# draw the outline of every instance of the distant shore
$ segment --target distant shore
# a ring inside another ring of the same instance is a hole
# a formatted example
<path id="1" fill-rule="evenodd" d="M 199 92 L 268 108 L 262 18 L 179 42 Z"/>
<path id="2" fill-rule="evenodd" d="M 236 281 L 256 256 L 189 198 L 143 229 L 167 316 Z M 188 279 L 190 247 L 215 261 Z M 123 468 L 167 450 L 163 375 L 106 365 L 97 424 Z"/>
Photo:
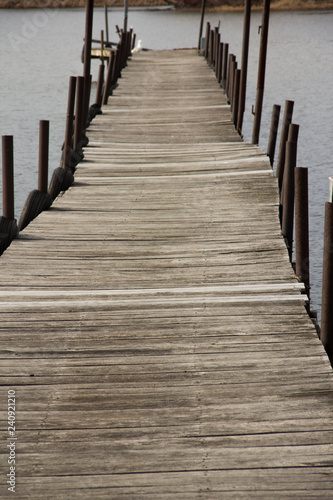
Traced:
<path id="1" fill-rule="evenodd" d="M 13 9 L 48 8 L 85 8 L 85 0 L 0 0 L 0 8 Z M 333 9 L 333 0 L 272 0 L 271 5 L 271 10 L 328 10 Z M 130 8 L 141 7 L 145 8 L 173 6 L 178 9 L 195 9 L 199 8 L 201 4 L 201 0 L 129 0 Z M 214 11 L 239 11 L 243 10 L 244 0 L 211 0 L 208 4 L 207 10 Z M 113 0 L 109 1 L 101 0 L 95 0 L 94 5 L 97 7 L 104 7 L 106 2 L 109 8 L 116 7 L 123 7 L 125 1 L 121 0 Z M 253 0 L 253 10 L 261 9 L 262 4 L 261 0 Z"/>

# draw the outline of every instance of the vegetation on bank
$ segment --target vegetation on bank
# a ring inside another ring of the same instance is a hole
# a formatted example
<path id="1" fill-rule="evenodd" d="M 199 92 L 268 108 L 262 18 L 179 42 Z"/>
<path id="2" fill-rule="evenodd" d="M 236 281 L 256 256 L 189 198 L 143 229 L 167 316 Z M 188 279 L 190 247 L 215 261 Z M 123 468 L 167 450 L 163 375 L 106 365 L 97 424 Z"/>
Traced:
<path id="1" fill-rule="evenodd" d="M 86 0 L 0 0 L 0 8 L 84 8 Z M 271 8 L 275 10 L 326 9 L 333 9 L 333 0 L 272 0 L 271 4 Z M 201 6 L 201 0 L 129 0 L 130 7 L 147 7 L 166 6 L 171 5 L 177 8 L 196 8 Z M 244 5 L 244 0 L 207 0 L 207 7 L 218 10 L 242 10 Z M 97 7 L 102 7 L 106 4 L 110 7 L 122 7 L 124 4 L 124 0 L 95 0 L 94 5 Z M 262 0 L 252 0 L 253 8 L 260 8 L 262 4 Z"/>

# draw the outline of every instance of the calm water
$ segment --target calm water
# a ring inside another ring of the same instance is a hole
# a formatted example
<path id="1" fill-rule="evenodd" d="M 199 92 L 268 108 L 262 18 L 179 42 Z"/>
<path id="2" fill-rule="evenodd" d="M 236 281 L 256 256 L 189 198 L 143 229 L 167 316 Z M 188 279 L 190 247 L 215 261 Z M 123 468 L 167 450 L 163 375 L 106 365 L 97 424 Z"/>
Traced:
<path id="1" fill-rule="evenodd" d="M 70 75 L 82 74 L 81 54 L 84 32 L 85 10 L 0 10 L 0 36 L 1 98 L 0 135 L 14 135 L 16 217 L 18 219 L 28 193 L 36 188 L 39 120 L 44 119 L 50 120 L 50 172 L 59 165 L 60 149 L 64 136 L 68 81 Z M 324 205 L 328 198 L 328 177 L 333 174 L 333 102 L 332 97 L 333 67 L 333 11 L 317 12 L 297 12 L 271 13 L 264 106 L 260 140 L 260 145 L 266 150 L 272 105 L 281 104 L 287 99 L 295 100 L 294 123 L 300 123 L 298 166 L 309 166 L 310 200 L 310 227 L 312 307 L 320 312 Z M 145 47 L 153 49 L 166 49 L 184 47 L 195 47 L 197 43 L 200 16 L 199 12 L 153 11 L 136 10 L 129 13 L 129 22 Z M 251 140 L 253 118 L 250 110 L 255 102 L 259 45 L 258 27 L 261 23 L 261 13 L 252 13 L 251 27 L 247 103 L 243 132 L 245 140 Z M 239 13 L 207 13 L 205 20 L 215 26 L 221 20 L 222 41 L 229 42 L 231 52 L 235 53 L 240 62 L 242 38 L 243 15 Z M 109 11 L 109 28 L 111 40 L 117 41 L 114 25 L 122 26 L 123 16 L 121 10 Z M 100 30 L 104 28 L 104 9 L 96 9 L 94 15 L 94 37 L 99 38 Z M 93 79 L 97 77 L 98 61 L 92 61 Z"/>

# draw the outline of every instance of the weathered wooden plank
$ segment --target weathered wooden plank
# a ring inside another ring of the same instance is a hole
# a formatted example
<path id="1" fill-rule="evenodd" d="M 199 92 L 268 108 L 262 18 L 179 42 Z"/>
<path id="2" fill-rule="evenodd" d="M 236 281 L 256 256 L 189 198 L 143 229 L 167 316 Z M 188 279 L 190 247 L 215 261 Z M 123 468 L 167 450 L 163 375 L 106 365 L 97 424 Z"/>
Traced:
<path id="1" fill-rule="evenodd" d="M 15 388 L 17 400 L 17 457 L 19 498 L 73 498 L 232 499 L 330 498 L 333 485 L 332 458 L 333 446 L 332 371 L 313 324 L 306 312 L 302 285 L 296 281 L 280 230 L 278 215 L 278 190 L 267 157 L 259 147 L 244 143 L 234 130 L 225 96 L 208 65 L 192 51 L 141 52 L 123 71 L 121 82 L 103 112 L 92 123 L 88 131 L 90 141 L 71 188 L 25 229 L 1 258 L 0 325 L 1 438 L 7 439 L 6 389 Z M 0 453 L 0 483 L 4 488 L 8 469 L 6 453 Z"/>

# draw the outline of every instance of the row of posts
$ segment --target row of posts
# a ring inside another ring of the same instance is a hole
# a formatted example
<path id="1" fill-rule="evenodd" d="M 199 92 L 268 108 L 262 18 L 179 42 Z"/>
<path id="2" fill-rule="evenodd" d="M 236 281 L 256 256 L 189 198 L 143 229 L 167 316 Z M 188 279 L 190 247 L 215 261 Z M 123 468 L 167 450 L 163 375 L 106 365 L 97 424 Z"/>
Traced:
<path id="1" fill-rule="evenodd" d="M 2 163 L 3 215 L 0 219 L 0 256 L 17 235 L 21 231 L 40 213 L 50 207 L 59 193 L 68 189 L 74 180 L 74 173 L 77 165 L 84 157 L 82 148 L 88 144 L 86 131 L 92 119 L 98 114 L 102 113 L 101 106 L 108 104 L 108 99 L 117 85 L 117 81 L 121 76 L 122 69 L 127 65 L 127 61 L 135 42 L 135 36 L 132 30 L 119 32 L 120 38 L 119 43 L 113 43 L 114 48 L 109 48 L 112 44 L 103 41 L 103 32 L 101 32 L 101 64 L 99 68 L 95 103 L 89 107 L 91 88 L 91 57 L 92 35 L 93 0 L 88 0 L 86 6 L 86 21 L 83 76 L 70 76 L 69 83 L 65 136 L 62 157 L 59 167 L 54 170 L 48 187 L 49 124 L 47 120 L 40 121 L 39 136 L 38 188 L 30 193 L 27 199 L 18 224 L 14 214 L 14 151 L 13 136 L 2 136 Z"/>
<path id="2" fill-rule="evenodd" d="M 310 310 L 310 276 L 309 253 L 308 168 L 297 167 L 297 145 L 299 130 L 299 125 L 292 123 L 294 101 L 286 100 L 280 135 L 280 140 L 276 172 L 279 188 L 279 211 L 282 234 L 285 240 L 290 260 L 298 280 L 304 283 L 306 293 L 308 297 L 307 309 L 315 324 L 321 340 L 332 363 L 333 361 L 333 178 L 330 199 L 325 206 L 324 256 L 323 263 L 321 329 L 316 322 L 316 313 Z M 219 26 L 212 29 L 208 21 L 203 46 L 202 48 L 202 25 L 205 1 L 203 0 L 202 14 L 198 48 L 214 71 L 219 84 L 224 90 L 230 105 L 232 120 L 237 131 L 241 135 L 245 108 L 250 18 L 251 0 L 245 1 L 242 59 L 242 65 L 239 69 L 235 54 L 229 53 L 229 44 L 221 41 Z M 262 18 L 257 90 L 252 138 L 252 144 L 258 144 L 263 100 L 267 46 L 269 15 L 269 1 L 264 1 Z M 280 115 L 281 106 L 276 104 L 273 106 L 267 153 L 273 169 Z M 293 242 L 295 246 L 295 262 L 293 262 Z"/>

